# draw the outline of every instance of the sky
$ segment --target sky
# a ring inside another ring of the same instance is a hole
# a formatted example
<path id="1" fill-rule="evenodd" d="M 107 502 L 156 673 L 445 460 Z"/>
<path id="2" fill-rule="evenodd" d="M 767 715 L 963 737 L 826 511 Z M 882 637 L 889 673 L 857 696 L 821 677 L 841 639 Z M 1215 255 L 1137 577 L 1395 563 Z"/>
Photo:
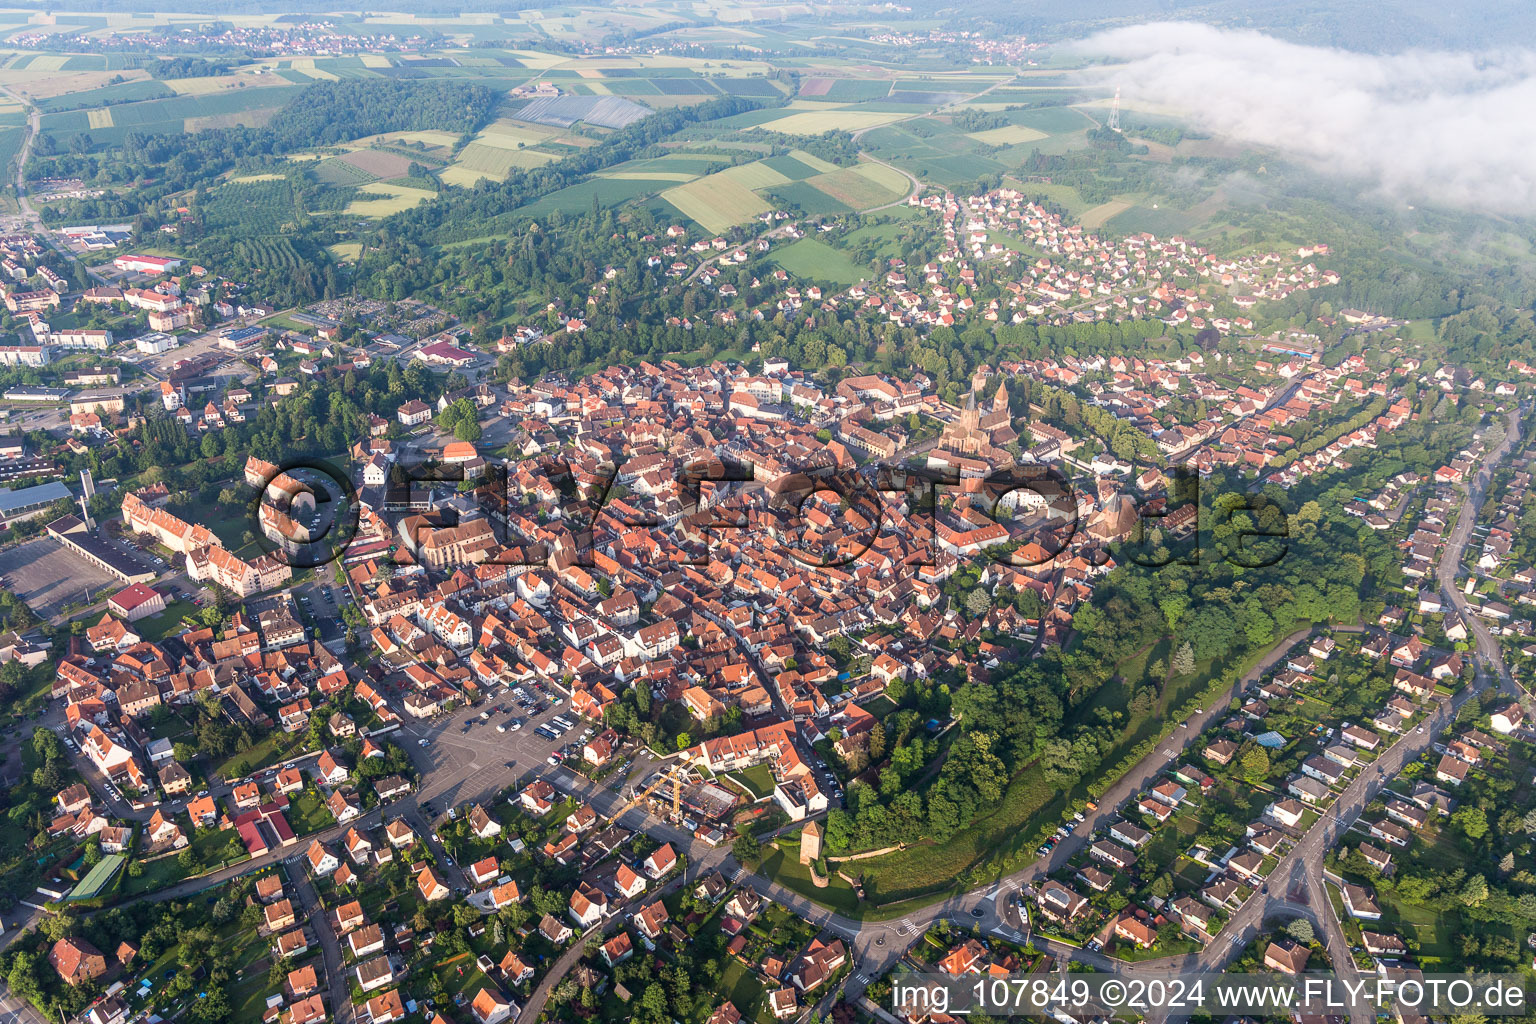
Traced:
<path id="1" fill-rule="evenodd" d="M 1084 72 L 1095 82 L 1120 87 L 1126 108 L 1178 111 L 1194 126 L 1210 134 L 1277 149 L 1314 167 L 1400 203 L 1427 203 L 1475 211 L 1529 215 L 1536 210 L 1536 51 L 1524 47 L 1478 53 L 1422 50 L 1382 56 L 1294 44 L 1259 33 L 1190 23 L 1162 22 L 1116 29 L 1093 36 L 1080 45 L 1086 53 L 1125 62 Z"/>

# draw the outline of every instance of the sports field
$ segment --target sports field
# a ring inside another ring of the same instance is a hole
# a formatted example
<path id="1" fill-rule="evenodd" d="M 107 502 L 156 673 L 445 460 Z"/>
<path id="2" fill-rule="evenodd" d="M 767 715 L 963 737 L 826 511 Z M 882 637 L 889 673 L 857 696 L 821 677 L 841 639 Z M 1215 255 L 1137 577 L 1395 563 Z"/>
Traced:
<path id="1" fill-rule="evenodd" d="M 771 206 L 750 189 L 722 173 L 717 173 L 663 192 L 661 196 L 681 213 L 695 221 L 711 232 L 721 232 L 771 210 Z"/>

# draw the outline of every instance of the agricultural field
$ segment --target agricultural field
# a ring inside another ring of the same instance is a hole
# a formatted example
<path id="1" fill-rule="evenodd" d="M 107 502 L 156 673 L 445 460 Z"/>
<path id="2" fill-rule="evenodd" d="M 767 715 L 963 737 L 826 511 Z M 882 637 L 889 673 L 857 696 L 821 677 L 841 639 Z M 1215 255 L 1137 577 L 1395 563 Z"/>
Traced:
<path id="1" fill-rule="evenodd" d="M 436 193 L 425 189 L 382 182 L 371 182 L 358 187 L 359 198 L 354 199 L 345 209 L 346 213 L 359 216 L 382 217 L 408 209 L 435 197 Z"/>
<path id="2" fill-rule="evenodd" d="M 987 146 L 1009 146 L 1047 138 L 1047 133 L 1023 124 L 1013 124 L 997 128 L 968 133 L 969 137 Z"/>
<path id="3" fill-rule="evenodd" d="M 883 126 L 902 119 L 906 115 L 900 112 L 891 112 L 846 108 L 840 109 L 790 111 L 777 118 L 758 124 L 758 128 L 790 135 L 817 135 L 830 131 L 848 131 L 855 132 Z"/>
<path id="4" fill-rule="evenodd" d="M 763 213 L 771 211 L 773 207 L 755 192 L 722 173 L 708 176 L 663 192 L 662 197 L 682 214 L 712 232 L 722 232 L 736 225 L 746 223 Z"/>
<path id="5" fill-rule="evenodd" d="M 862 163 L 853 167 L 843 168 L 806 179 L 805 183 L 825 193 L 851 209 L 863 210 L 905 198 L 910 189 L 908 179 L 898 171 L 882 164 Z"/>
<path id="6" fill-rule="evenodd" d="M 449 184 L 470 186 L 483 177 L 503 181 L 513 169 L 530 169 L 552 161 L 555 157 L 547 153 L 531 149 L 508 149 L 477 142 L 473 142 L 464 147 L 452 164 L 440 173 L 440 179 Z"/>

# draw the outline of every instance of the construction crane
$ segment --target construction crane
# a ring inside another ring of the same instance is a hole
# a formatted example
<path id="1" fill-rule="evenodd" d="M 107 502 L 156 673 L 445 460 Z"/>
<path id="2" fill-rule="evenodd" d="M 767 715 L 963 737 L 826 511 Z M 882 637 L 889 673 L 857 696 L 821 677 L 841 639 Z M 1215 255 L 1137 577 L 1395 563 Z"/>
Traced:
<path id="1" fill-rule="evenodd" d="M 611 820 L 617 822 L 635 806 L 645 801 L 660 787 L 670 782 L 672 786 L 672 798 L 671 819 L 675 821 L 680 817 L 681 791 L 684 783 L 694 781 L 695 771 L 690 765 L 680 761 L 670 763 L 656 774 L 648 784 L 634 794 L 629 801 L 613 814 Z"/>

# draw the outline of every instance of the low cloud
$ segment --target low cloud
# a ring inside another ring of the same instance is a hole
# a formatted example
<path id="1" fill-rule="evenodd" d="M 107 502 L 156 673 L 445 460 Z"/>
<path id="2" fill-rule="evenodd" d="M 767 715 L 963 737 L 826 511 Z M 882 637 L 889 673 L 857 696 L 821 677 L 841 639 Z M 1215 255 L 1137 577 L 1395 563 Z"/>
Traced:
<path id="1" fill-rule="evenodd" d="M 1536 212 L 1536 54 L 1524 48 L 1485 53 L 1417 51 L 1383 57 L 1290 43 L 1254 31 L 1221 29 L 1195 23 L 1157 23 L 1106 31 L 1079 44 L 1084 53 L 1124 62 L 1082 73 L 1096 83 L 1120 87 L 1125 105 L 1176 113 L 1204 132 L 1276 150 L 1322 171 L 1358 181 L 1394 200 L 1525 215 Z"/>

